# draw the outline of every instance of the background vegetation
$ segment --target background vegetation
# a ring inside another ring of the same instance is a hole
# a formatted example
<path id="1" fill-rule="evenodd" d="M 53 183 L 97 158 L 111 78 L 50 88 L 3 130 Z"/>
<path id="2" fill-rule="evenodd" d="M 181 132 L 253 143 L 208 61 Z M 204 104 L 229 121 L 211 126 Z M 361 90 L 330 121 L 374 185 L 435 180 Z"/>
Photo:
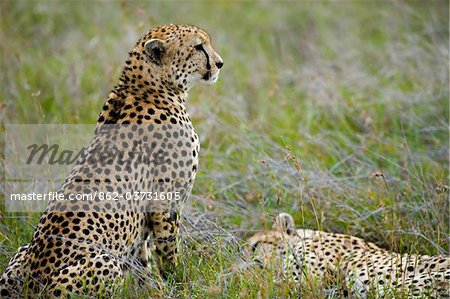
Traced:
<path id="1" fill-rule="evenodd" d="M 115 82 L 128 52 L 139 36 L 155 25 L 169 23 L 191 23 L 207 30 L 225 63 L 220 80 L 215 86 L 198 86 L 192 90 L 188 107 L 202 142 L 200 169 L 190 204 L 186 209 L 182 245 L 183 256 L 177 279 L 162 285 L 157 275 L 153 279 L 159 286 L 150 285 L 147 291 L 137 290 L 130 285 L 123 292 L 130 297 L 141 295 L 180 297 L 255 297 L 298 296 L 313 297 L 336 296 L 335 290 L 317 285 L 295 286 L 279 278 L 275 272 L 250 267 L 241 258 L 240 245 L 254 231 L 269 227 L 273 217 L 280 211 L 291 212 L 300 226 L 361 236 L 385 248 L 405 253 L 449 254 L 449 233 L 449 75 L 448 2 L 377 2 L 373 1 L 319 2 L 121 2 L 61 2 L 1 1 L 0 6 L 0 66 L 0 90 L 2 123 L 94 123 L 106 97 Z M 0 270 L 4 268 L 18 246 L 29 241 L 40 214 L 6 213 L 1 207 L 0 230 Z"/>

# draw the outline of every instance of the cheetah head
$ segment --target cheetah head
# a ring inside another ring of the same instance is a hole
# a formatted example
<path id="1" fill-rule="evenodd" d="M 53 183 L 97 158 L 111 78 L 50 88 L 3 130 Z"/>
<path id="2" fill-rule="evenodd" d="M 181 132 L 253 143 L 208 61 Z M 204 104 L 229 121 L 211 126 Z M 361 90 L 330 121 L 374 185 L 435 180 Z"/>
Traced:
<path id="1" fill-rule="evenodd" d="M 132 53 L 130 61 L 126 63 L 130 66 L 137 66 L 137 71 L 142 70 L 141 79 L 151 83 L 156 82 L 164 86 L 169 86 L 186 91 L 198 82 L 207 83 L 215 83 L 219 75 L 220 69 L 223 65 L 223 60 L 212 46 L 209 36 L 205 31 L 190 25 L 167 25 L 158 27 L 152 29 L 141 39 L 137 43 Z"/>
<path id="2" fill-rule="evenodd" d="M 275 219 L 271 230 L 259 232 L 254 235 L 247 240 L 247 244 L 244 248 L 244 257 L 248 260 L 254 261 L 262 267 L 275 264 L 283 264 L 279 262 L 284 261 L 287 255 L 291 253 L 297 243 L 302 239 L 311 238 L 315 233 L 315 231 L 304 229 L 296 229 L 293 218 L 289 213 L 279 213 Z"/>

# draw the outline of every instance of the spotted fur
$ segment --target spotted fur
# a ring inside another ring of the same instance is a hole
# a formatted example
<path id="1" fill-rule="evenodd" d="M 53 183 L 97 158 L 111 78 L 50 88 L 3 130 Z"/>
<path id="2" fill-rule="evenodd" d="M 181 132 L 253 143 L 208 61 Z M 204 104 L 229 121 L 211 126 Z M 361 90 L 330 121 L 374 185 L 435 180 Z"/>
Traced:
<path id="1" fill-rule="evenodd" d="M 286 275 L 300 283 L 304 283 L 310 278 L 337 283 L 343 280 L 345 285 L 341 292 L 345 296 L 367 297 L 373 295 L 377 297 L 384 297 L 401 296 L 425 298 L 448 298 L 450 283 L 450 256 L 436 256 L 405 254 L 390 252 L 362 239 L 348 235 L 304 229 L 296 229 L 291 215 L 282 212 L 277 218 L 272 230 L 257 233 L 249 239 L 246 248 L 247 257 L 264 267 L 271 265 L 281 266 Z"/>
<path id="2" fill-rule="evenodd" d="M 181 209 L 190 194 L 198 166 L 199 141 L 186 109 L 187 92 L 197 82 L 214 83 L 224 62 L 211 45 L 208 33 L 198 28 L 187 25 L 167 25 L 152 29 L 139 40 L 129 54 L 118 83 L 109 95 L 99 116 L 94 137 L 66 179 L 59 192 L 65 195 L 80 193 L 94 195 L 94 200 L 52 202 L 43 214 L 30 243 L 20 248 L 7 267 L 0 280 L 1 297 L 21 297 L 26 283 L 30 293 L 47 293 L 53 298 L 73 293 L 105 296 L 114 293 L 127 271 L 137 269 L 149 271 L 148 261 L 150 250 L 154 245 L 160 269 L 163 275 L 171 271 L 176 264 L 177 242 Z M 172 193 L 172 200 L 147 200 L 127 201 L 126 197 L 135 192 Z M 107 192 L 118 200 L 101 200 L 101 192 Z"/>

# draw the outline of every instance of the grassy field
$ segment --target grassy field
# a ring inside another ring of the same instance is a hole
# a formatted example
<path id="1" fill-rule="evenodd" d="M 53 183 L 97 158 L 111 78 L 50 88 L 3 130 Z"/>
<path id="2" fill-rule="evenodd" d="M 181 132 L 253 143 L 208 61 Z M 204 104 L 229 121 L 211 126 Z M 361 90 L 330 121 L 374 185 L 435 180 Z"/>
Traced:
<path id="1" fill-rule="evenodd" d="M 1 1 L 0 6 L 0 87 L 2 131 L 5 123 L 56 123 L 87 124 L 94 123 L 105 99 L 117 79 L 128 52 L 139 36 L 155 25 L 169 23 L 189 23 L 203 28 L 210 33 L 215 47 L 225 62 L 219 82 L 213 86 L 197 86 L 191 92 L 188 107 L 201 141 L 200 169 L 191 199 L 185 213 L 182 246 L 183 255 L 177 278 L 163 284 L 155 274 L 155 285 L 144 291 L 135 289 L 132 282 L 124 290 L 124 296 L 150 295 L 156 297 L 295 297 L 318 298 L 337 296 L 336 289 L 314 285 L 296 286 L 279 278 L 274 271 L 249 268 L 241 259 L 240 246 L 252 232 L 269 227 L 273 216 L 282 211 L 292 212 L 297 223 L 308 228 L 347 233 L 362 237 L 385 248 L 405 253 L 449 254 L 450 239 L 449 212 L 449 51 L 448 2 L 408 3 L 366 1 L 326 2 L 124 2 L 61 2 Z M 40 214 L 7 213 L 2 206 L 0 222 L 0 271 L 4 268 L 17 247 L 29 241 Z"/>

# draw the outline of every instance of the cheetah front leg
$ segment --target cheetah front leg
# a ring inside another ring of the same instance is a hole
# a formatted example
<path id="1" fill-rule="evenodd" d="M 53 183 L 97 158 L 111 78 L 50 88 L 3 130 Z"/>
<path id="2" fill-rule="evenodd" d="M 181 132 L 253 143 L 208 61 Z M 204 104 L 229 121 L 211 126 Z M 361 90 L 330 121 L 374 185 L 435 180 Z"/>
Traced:
<path id="1" fill-rule="evenodd" d="M 179 212 L 173 208 L 170 212 L 151 212 L 151 220 L 152 224 L 154 241 L 159 269 L 163 277 L 166 278 L 168 273 L 173 273 L 176 265 L 177 247 L 177 237 L 179 229 Z"/>

